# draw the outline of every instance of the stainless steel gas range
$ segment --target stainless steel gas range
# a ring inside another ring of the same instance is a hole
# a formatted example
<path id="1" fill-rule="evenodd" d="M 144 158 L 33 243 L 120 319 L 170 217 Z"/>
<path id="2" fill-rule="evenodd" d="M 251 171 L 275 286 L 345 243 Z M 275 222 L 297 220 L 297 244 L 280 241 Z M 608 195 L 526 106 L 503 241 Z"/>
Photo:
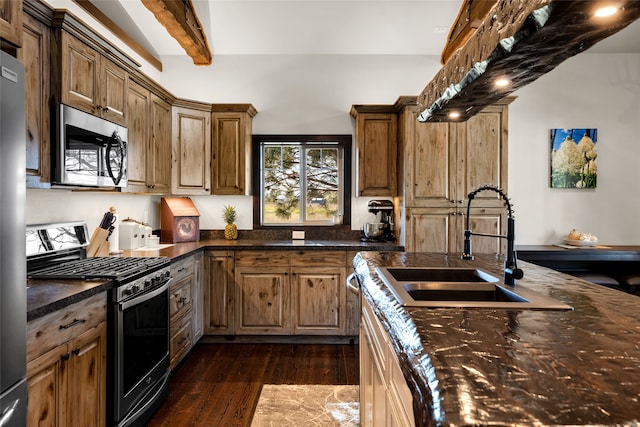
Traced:
<path id="1" fill-rule="evenodd" d="M 169 370 L 169 306 L 170 260 L 165 257 L 107 257 L 85 258 L 85 249 L 88 243 L 86 223 L 81 222 L 47 224 L 27 227 L 28 277 L 35 279 L 110 279 L 114 286 L 108 293 L 108 342 L 107 425 L 122 426 L 143 426 L 168 394 Z"/>

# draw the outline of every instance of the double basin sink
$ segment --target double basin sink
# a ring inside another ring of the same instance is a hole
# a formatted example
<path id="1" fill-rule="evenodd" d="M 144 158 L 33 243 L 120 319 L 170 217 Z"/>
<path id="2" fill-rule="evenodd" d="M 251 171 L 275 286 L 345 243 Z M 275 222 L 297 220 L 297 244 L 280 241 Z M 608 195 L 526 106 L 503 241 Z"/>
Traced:
<path id="1" fill-rule="evenodd" d="M 573 310 L 571 306 L 539 293 L 518 285 L 513 287 L 500 283 L 500 279 L 480 269 L 473 268 L 425 267 L 377 267 L 376 271 L 402 306 L 411 307 L 444 308 L 476 308 L 558 310 Z"/>

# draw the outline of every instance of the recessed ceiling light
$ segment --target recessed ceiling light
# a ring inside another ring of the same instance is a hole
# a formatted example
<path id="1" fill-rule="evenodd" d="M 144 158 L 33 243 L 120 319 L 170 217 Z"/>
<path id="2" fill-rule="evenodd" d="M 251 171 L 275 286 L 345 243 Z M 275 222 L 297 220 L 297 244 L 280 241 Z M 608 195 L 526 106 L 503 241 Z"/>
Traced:
<path id="1" fill-rule="evenodd" d="M 598 8 L 600 9 L 596 10 L 595 15 L 597 17 L 608 17 L 613 15 L 617 13 L 619 9 L 617 7 L 611 6 L 605 6 L 607 7 Z"/>
<path id="2" fill-rule="evenodd" d="M 497 87 L 505 87 L 509 85 L 510 84 L 510 80 L 506 78 L 500 78 L 495 80 L 494 85 Z"/>
<path id="3" fill-rule="evenodd" d="M 456 111 L 453 111 L 448 114 L 448 116 L 449 118 L 456 119 L 460 117 L 460 113 Z"/>

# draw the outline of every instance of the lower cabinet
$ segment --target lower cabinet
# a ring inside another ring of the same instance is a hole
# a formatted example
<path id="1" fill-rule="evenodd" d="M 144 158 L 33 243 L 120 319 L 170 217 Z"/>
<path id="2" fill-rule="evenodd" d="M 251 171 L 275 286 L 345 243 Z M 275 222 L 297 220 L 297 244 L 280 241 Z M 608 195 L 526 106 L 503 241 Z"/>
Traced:
<path id="1" fill-rule="evenodd" d="M 88 299 L 37 319 L 27 324 L 27 342 L 28 426 L 52 425 L 63 426 L 104 426 L 106 421 L 106 348 L 107 344 L 106 307 L 106 293 L 100 293 Z"/>
<path id="2" fill-rule="evenodd" d="M 170 331 L 170 368 L 173 369 L 186 355 L 190 350 L 195 342 L 194 331 L 203 329 L 194 325 L 194 319 L 203 319 L 197 311 L 198 304 L 194 304 L 194 296 L 198 291 L 197 281 L 199 274 L 196 269 L 197 259 L 202 254 L 197 254 L 171 264 L 171 274 L 172 280 L 169 291 Z"/>
<path id="3" fill-rule="evenodd" d="M 347 294 L 345 286 L 347 266 L 353 257 L 349 258 L 346 251 L 262 251 L 256 250 L 216 251 L 205 252 L 204 333 L 208 335 L 317 335 L 350 336 L 358 334 L 359 302 L 355 296 Z"/>
<path id="4" fill-rule="evenodd" d="M 235 287 L 234 276 L 234 251 L 205 251 L 204 257 L 204 335 L 234 335 L 234 291 Z"/>
<path id="5" fill-rule="evenodd" d="M 415 421 L 412 406 L 412 396 L 403 375 L 397 358 L 388 335 L 367 302 L 363 298 L 360 332 L 360 422 L 363 427 L 393 426 L 414 427 Z"/>

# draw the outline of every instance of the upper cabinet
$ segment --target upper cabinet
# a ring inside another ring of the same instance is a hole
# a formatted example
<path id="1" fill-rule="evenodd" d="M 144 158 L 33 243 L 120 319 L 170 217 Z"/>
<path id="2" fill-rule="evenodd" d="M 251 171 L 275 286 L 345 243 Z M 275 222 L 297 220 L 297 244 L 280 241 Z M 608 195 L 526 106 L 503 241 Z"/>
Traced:
<path id="1" fill-rule="evenodd" d="M 119 67 L 95 50 L 65 31 L 56 31 L 54 44 L 59 50 L 59 57 L 53 56 L 55 63 L 55 71 L 59 73 L 59 86 L 55 92 L 57 101 L 89 113 L 125 126 L 128 74 L 125 70 Z"/>
<path id="2" fill-rule="evenodd" d="M 397 115 L 393 105 L 353 105 L 350 112 L 351 116 L 355 119 L 355 124 L 357 190 L 357 196 L 395 196 L 397 187 Z"/>
<path id="3" fill-rule="evenodd" d="M 127 91 L 127 109 L 128 113 L 126 123 L 128 130 L 128 185 L 126 191 L 165 194 L 169 194 L 171 182 L 171 105 L 145 87 L 130 80 Z"/>
<path id="4" fill-rule="evenodd" d="M 213 181 L 212 194 L 223 195 L 250 195 L 251 166 L 252 118 L 258 113 L 251 104 L 213 104 L 212 109 L 212 131 L 213 135 L 212 150 L 211 174 Z"/>
<path id="5" fill-rule="evenodd" d="M 172 110 L 172 194 L 181 195 L 205 195 L 210 194 L 211 184 L 210 166 L 211 152 L 211 105 L 179 100 L 174 103 Z"/>
<path id="6" fill-rule="evenodd" d="M 22 0 L 0 0 L 0 32 L 2 39 L 17 47 L 22 46 L 22 40 L 23 30 L 22 26 L 23 14 L 23 4 Z"/>
<path id="7" fill-rule="evenodd" d="M 31 3 L 26 3 L 25 12 L 22 22 L 23 28 L 22 47 L 16 51 L 18 59 L 24 64 L 25 72 L 26 142 L 26 182 L 28 188 L 50 188 L 50 111 L 49 107 L 50 85 L 49 79 L 50 69 L 49 63 L 50 31 L 45 22 L 47 17 L 41 17 L 41 12 L 31 7 Z"/>

